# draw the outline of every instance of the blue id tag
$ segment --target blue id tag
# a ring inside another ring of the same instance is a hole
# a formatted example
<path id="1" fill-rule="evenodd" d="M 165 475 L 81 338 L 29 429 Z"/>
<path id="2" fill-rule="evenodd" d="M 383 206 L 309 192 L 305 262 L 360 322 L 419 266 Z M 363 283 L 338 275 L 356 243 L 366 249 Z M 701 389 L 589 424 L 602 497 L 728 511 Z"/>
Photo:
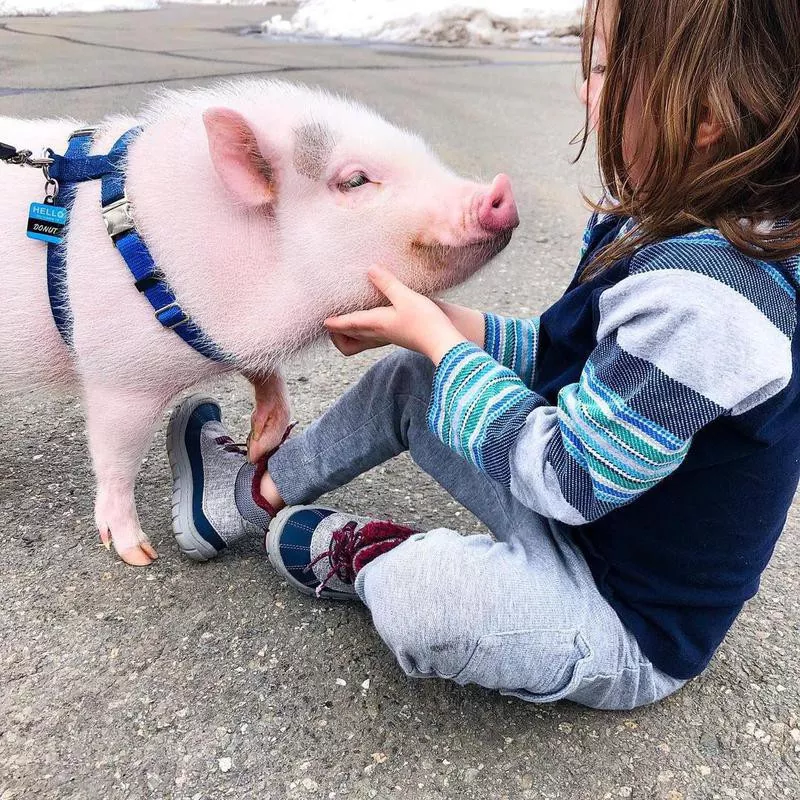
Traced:
<path id="1" fill-rule="evenodd" d="M 27 228 L 27 237 L 59 245 L 63 239 L 63 232 L 67 222 L 67 212 L 66 208 L 52 204 L 33 202 L 30 207 Z"/>

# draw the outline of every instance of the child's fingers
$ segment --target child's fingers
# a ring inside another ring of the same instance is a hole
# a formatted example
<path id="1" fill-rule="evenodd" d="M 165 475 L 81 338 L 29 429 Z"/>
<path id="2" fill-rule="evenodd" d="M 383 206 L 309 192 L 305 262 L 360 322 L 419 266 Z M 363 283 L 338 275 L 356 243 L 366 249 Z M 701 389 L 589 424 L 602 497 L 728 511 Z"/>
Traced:
<path id="1" fill-rule="evenodd" d="M 376 265 L 371 267 L 368 272 L 368 276 L 373 285 L 395 305 L 412 291 L 407 287 L 392 273 L 388 270 L 380 266 Z"/>
<path id="2" fill-rule="evenodd" d="M 380 308 L 367 311 L 359 311 L 335 317 L 331 317 L 325 320 L 324 325 L 328 331 L 346 334 L 352 336 L 360 336 L 374 334 L 380 334 L 387 322 L 387 308 Z"/>
<path id="3" fill-rule="evenodd" d="M 381 346 L 380 342 L 365 339 L 361 340 L 342 334 L 330 332 L 329 336 L 336 349 L 346 356 L 354 355 L 371 348 Z"/>

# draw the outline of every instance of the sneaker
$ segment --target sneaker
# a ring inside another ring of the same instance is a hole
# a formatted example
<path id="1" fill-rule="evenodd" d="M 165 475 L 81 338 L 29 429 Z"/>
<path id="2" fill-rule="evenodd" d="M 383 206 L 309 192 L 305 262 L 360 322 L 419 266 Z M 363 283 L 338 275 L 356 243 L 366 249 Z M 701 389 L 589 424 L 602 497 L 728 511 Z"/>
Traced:
<path id="1" fill-rule="evenodd" d="M 278 512 L 271 524 L 266 539 L 266 547 L 270 562 L 287 583 L 302 593 L 328 599 L 351 599 L 355 597 L 354 580 L 361 568 L 378 556 L 396 547 L 418 531 L 387 521 L 380 521 L 339 512 L 333 509 L 316 506 L 289 506 Z"/>
<path id="2" fill-rule="evenodd" d="M 258 468 L 248 463 L 245 446 L 235 444 L 222 424 L 220 406 L 213 399 L 200 395 L 193 395 L 181 403 L 171 415 L 167 432 L 167 447 L 173 478 L 173 529 L 178 544 L 183 553 L 193 560 L 206 561 L 217 556 L 229 545 L 247 535 L 263 535 L 274 513 L 256 490 Z"/>

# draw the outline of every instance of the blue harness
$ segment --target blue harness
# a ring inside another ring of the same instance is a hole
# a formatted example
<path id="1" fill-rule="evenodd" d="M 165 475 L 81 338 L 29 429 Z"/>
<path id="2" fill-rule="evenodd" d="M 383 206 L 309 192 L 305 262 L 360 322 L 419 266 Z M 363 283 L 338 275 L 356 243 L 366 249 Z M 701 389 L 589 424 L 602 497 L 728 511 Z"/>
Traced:
<path id="1" fill-rule="evenodd" d="M 58 201 L 70 215 L 79 183 L 100 179 L 102 212 L 108 233 L 132 274 L 136 288 L 149 302 L 159 323 L 174 332 L 199 353 L 215 361 L 228 361 L 227 357 L 183 311 L 165 277 L 157 268 L 147 247 L 135 227 L 125 189 L 124 163 L 130 143 L 142 132 L 137 126 L 120 137 L 107 155 L 89 155 L 94 131 L 88 128 L 73 132 L 64 156 L 47 152 L 53 162 L 49 167 L 49 176 L 59 184 Z M 55 323 L 64 341 L 71 346 L 72 334 L 66 283 L 66 254 L 64 245 L 48 243 L 47 264 L 47 281 L 50 304 Z"/>

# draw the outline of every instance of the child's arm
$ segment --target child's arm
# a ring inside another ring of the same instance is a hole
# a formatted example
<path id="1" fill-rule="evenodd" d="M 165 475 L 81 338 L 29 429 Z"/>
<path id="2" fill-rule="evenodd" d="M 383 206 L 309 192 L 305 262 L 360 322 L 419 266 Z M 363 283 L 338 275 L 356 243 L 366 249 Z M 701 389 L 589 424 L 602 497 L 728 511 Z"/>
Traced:
<path id="1" fill-rule="evenodd" d="M 538 341 L 538 319 L 531 320 L 507 318 L 440 300 L 433 300 L 464 339 L 483 349 L 500 364 L 514 371 L 528 387 L 532 385 Z M 354 355 L 365 350 L 384 346 L 392 342 L 377 334 L 371 337 L 363 335 L 356 337 L 348 335 L 329 326 L 330 336 L 335 346 L 345 355 Z"/>
<path id="2" fill-rule="evenodd" d="M 751 267 L 753 285 L 742 287 L 722 276 L 705 275 L 673 264 L 647 263 L 636 273 L 605 292 L 601 298 L 598 343 L 584 367 L 579 382 L 563 387 L 555 407 L 523 385 L 516 375 L 492 362 L 482 351 L 463 343 L 450 350 L 438 364 L 428 422 L 441 440 L 508 488 L 521 502 L 542 514 L 578 526 L 631 502 L 675 471 L 685 458 L 695 433 L 718 417 L 740 415 L 771 398 L 787 385 L 792 373 L 791 336 L 795 318 L 793 290 L 785 291 L 774 277 Z"/>
<path id="3" fill-rule="evenodd" d="M 493 359 L 516 374 L 527 387 L 532 388 L 538 350 L 539 334 L 539 318 L 525 319 L 509 318 L 485 312 L 484 317 L 485 338 L 483 348 Z"/>
<path id="4" fill-rule="evenodd" d="M 437 300 L 436 304 L 442 309 L 453 324 L 466 338 L 486 351 L 496 362 L 514 371 L 527 386 L 532 386 L 538 344 L 539 318 L 529 319 L 509 318 L 468 308 Z"/>
<path id="5" fill-rule="evenodd" d="M 788 383 L 792 368 L 790 336 L 795 323 L 794 296 L 771 273 L 750 267 L 752 285 L 744 289 L 722 276 L 708 275 L 646 256 L 639 259 L 640 271 L 607 290 L 601 298 L 598 342 L 577 383 L 563 387 L 555 407 L 527 387 L 519 377 L 465 338 L 432 302 L 412 292 L 387 273 L 377 273 L 376 283 L 394 305 L 329 321 L 350 331 L 377 330 L 390 341 L 426 354 L 437 366 L 428 422 L 439 439 L 508 488 L 522 502 L 542 514 L 572 524 L 583 524 L 632 501 L 673 472 L 685 458 L 694 434 L 719 416 L 740 414 L 771 398 Z"/>

